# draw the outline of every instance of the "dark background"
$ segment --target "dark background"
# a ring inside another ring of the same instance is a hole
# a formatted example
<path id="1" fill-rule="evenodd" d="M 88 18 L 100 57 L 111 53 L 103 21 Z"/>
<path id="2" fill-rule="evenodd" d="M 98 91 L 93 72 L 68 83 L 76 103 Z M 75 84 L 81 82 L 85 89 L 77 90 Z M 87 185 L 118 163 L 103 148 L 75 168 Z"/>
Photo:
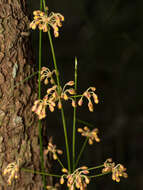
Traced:
<path id="1" fill-rule="evenodd" d="M 84 0 L 74 0 L 70 1 L 66 0 L 48 0 L 49 11 L 58 12 L 64 15 L 65 19 L 63 26 L 60 30 L 60 34 L 59 38 L 54 40 L 55 51 L 58 65 L 62 79 L 63 84 L 68 81 L 74 79 L 74 57 L 77 56 L 78 60 L 78 89 L 79 93 L 91 86 L 96 86 L 100 102 L 95 108 L 95 112 L 91 113 L 88 110 L 86 105 L 79 109 L 78 116 L 81 119 L 92 124 L 100 130 L 100 134 L 101 142 L 92 146 L 87 146 L 82 159 L 81 165 L 95 166 L 104 162 L 107 158 L 112 157 L 116 163 L 121 163 L 127 167 L 129 179 L 122 179 L 119 184 L 111 180 L 111 176 L 104 176 L 96 179 L 90 184 L 88 189 L 117 190 L 121 189 L 132 190 L 142 190 L 143 188 L 143 115 L 143 87 L 142 89 L 143 78 L 143 2 L 136 0 Z M 48 112 L 47 132 L 48 136 L 53 136 L 54 142 L 58 143 L 58 147 L 62 147 L 64 142 L 62 127 L 60 123 L 60 114 L 55 110 L 55 114 Z M 47 34 L 43 34 L 43 65 L 51 67 L 52 62 L 51 53 L 49 49 L 49 43 Z M 33 30 L 31 36 L 33 47 L 33 55 L 38 65 L 38 45 L 38 32 Z M 72 117 L 70 105 L 66 105 L 66 113 L 69 132 L 71 132 L 72 124 Z M 39 1 L 31 0 L 28 5 L 29 9 L 30 19 L 32 19 L 32 10 L 39 9 Z M 83 139 L 78 136 L 76 143 L 79 149 Z M 78 126 L 84 126 L 79 123 Z"/>

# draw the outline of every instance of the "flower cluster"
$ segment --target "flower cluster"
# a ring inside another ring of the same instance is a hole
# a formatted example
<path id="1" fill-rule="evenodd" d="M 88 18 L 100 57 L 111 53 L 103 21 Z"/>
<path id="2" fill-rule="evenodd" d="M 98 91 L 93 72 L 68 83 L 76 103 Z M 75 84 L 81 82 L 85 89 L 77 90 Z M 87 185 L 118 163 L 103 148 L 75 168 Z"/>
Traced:
<path id="1" fill-rule="evenodd" d="M 60 155 L 64 152 L 62 150 L 58 149 L 56 149 L 56 145 L 54 145 L 50 142 L 49 141 L 47 149 L 44 151 L 44 154 L 47 155 L 47 154 L 52 153 L 52 156 L 54 160 L 57 160 L 58 159 L 57 154 L 61 154 Z"/>
<path id="2" fill-rule="evenodd" d="M 19 159 L 18 162 L 13 162 L 7 165 L 8 166 L 4 169 L 3 174 L 5 177 L 8 173 L 8 177 L 9 176 L 7 181 L 10 186 L 11 184 L 13 179 L 17 179 L 18 178 L 19 168 Z"/>
<path id="3" fill-rule="evenodd" d="M 115 182 L 120 182 L 120 177 L 122 177 L 127 178 L 128 176 L 129 175 L 125 172 L 126 170 L 122 164 L 119 164 L 115 165 L 114 161 L 113 163 L 111 158 L 110 158 L 108 159 L 104 162 L 104 167 L 106 168 L 103 168 L 102 173 L 111 172 L 112 172 L 112 180 L 117 181 Z"/>
<path id="4" fill-rule="evenodd" d="M 72 106 L 75 107 L 76 105 L 74 99 L 69 95 L 73 95 L 75 94 L 75 90 L 72 88 L 67 88 L 67 86 L 72 86 L 74 85 L 74 81 L 69 81 L 64 85 L 63 90 L 61 87 L 59 90 L 57 85 L 53 85 L 52 87 L 47 89 L 47 93 L 42 100 L 37 100 L 35 101 L 33 106 L 32 107 L 32 111 L 36 113 L 38 115 L 39 119 L 42 119 L 46 117 L 46 107 L 48 106 L 50 111 L 53 112 L 55 108 L 56 104 L 56 102 L 58 102 L 57 104 L 59 109 L 61 109 L 62 105 L 61 103 L 61 99 L 66 100 L 71 100 L 72 102 Z M 55 71 L 52 71 L 52 72 L 44 67 L 41 72 L 41 80 L 44 80 L 44 83 L 48 84 L 48 80 L 50 77 L 50 81 L 54 82 L 54 78 L 53 80 L 52 75 Z"/>
<path id="5" fill-rule="evenodd" d="M 82 106 L 83 102 L 83 97 L 85 97 L 88 101 L 88 107 L 90 112 L 93 112 L 94 111 L 93 106 L 93 102 L 92 104 L 91 96 L 93 99 L 95 104 L 99 104 L 97 103 L 99 102 L 97 94 L 95 94 L 95 92 L 96 88 L 94 87 L 89 87 L 82 95 L 78 102 L 78 105 L 81 106 Z"/>
<path id="6" fill-rule="evenodd" d="M 40 120 L 46 117 L 46 109 L 47 103 L 46 99 L 42 99 L 44 100 L 37 100 L 35 101 L 33 106 L 32 107 L 32 111 L 36 113 L 38 116 L 39 120 Z"/>
<path id="7" fill-rule="evenodd" d="M 68 100 L 70 99 L 72 102 L 72 106 L 75 107 L 76 105 L 75 100 L 71 97 L 70 96 L 70 95 L 74 95 L 75 94 L 75 90 L 72 88 L 67 88 L 67 86 L 73 86 L 74 85 L 74 81 L 70 81 L 66 83 L 63 88 L 61 94 L 61 98 L 67 101 Z"/>
<path id="8" fill-rule="evenodd" d="M 52 76 L 55 72 L 56 74 L 56 70 L 50 71 L 50 69 L 46 67 L 42 67 L 40 74 L 41 74 L 40 80 L 42 80 L 40 81 L 44 80 L 44 84 L 47 85 L 49 82 L 49 80 L 51 84 L 54 84 L 55 82 Z"/>
<path id="9" fill-rule="evenodd" d="M 68 186 L 70 190 L 74 190 L 76 186 L 77 189 L 83 190 L 87 187 L 87 183 L 88 185 L 90 181 L 88 177 L 87 178 L 87 174 L 89 174 L 88 168 L 85 166 L 83 166 L 77 169 L 71 174 L 69 174 L 67 169 L 63 168 L 63 170 L 62 170 L 65 174 L 61 176 L 60 180 L 60 184 L 63 184 L 65 180 L 64 180 L 66 177 L 67 181 L 67 186 Z"/>
<path id="10" fill-rule="evenodd" d="M 98 136 L 97 135 L 99 131 L 97 128 L 94 129 L 90 131 L 90 129 L 86 126 L 82 129 L 83 128 L 78 128 L 78 132 L 82 134 L 81 135 L 89 138 L 89 139 L 88 141 L 91 146 L 93 143 L 93 141 L 100 142 L 100 140 Z"/>
<path id="11" fill-rule="evenodd" d="M 43 32 L 47 32 L 49 28 L 48 27 L 49 24 L 53 29 L 54 31 L 54 36 L 57 37 L 59 36 L 59 27 L 63 26 L 62 25 L 62 23 L 60 22 L 64 21 L 64 16 L 59 13 L 57 13 L 51 12 L 48 16 L 48 13 L 43 12 L 39 10 L 37 10 L 33 12 L 34 18 L 34 19 L 30 24 L 30 29 L 31 27 L 34 31 L 38 25 L 39 30 L 43 30 Z"/>

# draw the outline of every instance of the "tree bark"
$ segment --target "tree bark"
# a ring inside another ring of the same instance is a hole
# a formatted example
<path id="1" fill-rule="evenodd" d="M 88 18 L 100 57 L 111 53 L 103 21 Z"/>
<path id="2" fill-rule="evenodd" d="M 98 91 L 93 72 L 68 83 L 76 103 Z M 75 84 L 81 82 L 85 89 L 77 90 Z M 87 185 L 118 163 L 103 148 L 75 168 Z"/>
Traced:
<path id="1" fill-rule="evenodd" d="M 32 104 L 37 97 L 36 88 L 34 79 L 31 79 L 23 84 L 17 84 L 28 76 L 34 71 L 34 67 L 31 56 L 30 49 L 28 43 L 28 29 L 29 21 L 25 11 L 26 9 L 25 4 L 25 0 L 0 0 L 0 166 L 3 171 L 9 163 L 16 161 L 20 158 L 20 167 L 27 167 L 33 170 L 40 170 L 40 157 L 38 141 L 38 132 L 37 119 L 31 111 Z M 38 190 L 42 189 L 41 176 L 30 173 L 22 172 L 21 170 L 19 180 L 13 180 L 11 186 L 8 186 L 7 181 L 7 176 L 4 177 L 1 171 L 0 176 L 0 190 Z M 17 87 L 13 88 L 16 84 Z"/>

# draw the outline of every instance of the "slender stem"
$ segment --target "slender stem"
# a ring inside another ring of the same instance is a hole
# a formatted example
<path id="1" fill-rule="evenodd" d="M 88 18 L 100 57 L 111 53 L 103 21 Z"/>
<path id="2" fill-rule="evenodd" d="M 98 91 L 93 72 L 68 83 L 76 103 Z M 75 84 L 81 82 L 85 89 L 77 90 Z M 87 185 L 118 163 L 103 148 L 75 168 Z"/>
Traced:
<path id="1" fill-rule="evenodd" d="M 66 148 L 67 156 L 68 168 L 69 172 L 71 171 L 70 160 L 69 146 L 68 143 L 67 130 L 66 125 L 64 111 L 62 106 L 61 111 L 61 113 L 63 125 L 64 131 L 65 140 Z M 58 88 L 58 92 L 60 95 L 60 85 L 59 74 L 56 62 L 55 54 L 52 40 L 50 32 L 50 30 L 48 30 L 48 35 L 50 43 L 51 51 L 52 51 L 53 61 L 56 72 L 56 76 Z"/>
<path id="2" fill-rule="evenodd" d="M 107 173 L 96 174 L 98 175 L 89 176 L 89 178 L 94 178 L 98 177 L 109 174 L 110 173 L 112 172 L 105 172 Z"/>
<path id="3" fill-rule="evenodd" d="M 45 10 L 46 12 L 45 8 L 46 10 L 46 5 L 45 0 L 43 0 L 44 11 Z"/>
<path id="4" fill-rule="evenodd" d="M 73 145 L 73 150 L 72 148 L 73 152 L 73 172 L 75 168 L 75 141 L 76 127 L 76 107 L 74 107 L 73 114 L 73 143 L 72 141 Z M 75 76 L 74 83 L 75 83 L 74 87 L 76 94 L 77 92 L 77 59 L 75 56 Z M 74 100 L 76 104 L 76 96 L 74 99 Z"/>
<path id="5" fill-rule="evenodd" d="M 81 95 L 83 94 L 79 95 L 75 95 L 69 97 L 74 98 L 75 98 L 83 96 Z"/>
<path id="6" fill-rule="evenodd" d="M 63 124 L 65 139 L 66 148 L 67 156 L 68 168 L 69 172 L 71 172 L 70 159 L 69 147 L 68 142 L 67 132 L 65 120 L 63 108 L 61 108 L 61 112 Z"/>
<path id="7" fill-rule="evenodd" d="M 48 35 L 51 49 L 52 53 L 54 66 L 56 71 L 56 75 L 57 83 L 58 87 L 60 87 L 60 83 L 59 74 L 56 61 L 55 53 L 53 45 L 52 38 L 50 32 L 50 30 L 48 30 Z"/>
<path id="8" fill-rule="evenodd" d="M 82 120 L 78 119 L 77 118 L 77 122 L 81 123 L 90 127 L 94 127 L 95 126 L 91 124 Z"/>
<path id="9" fill-rule="evenodd" d="M 57 160 L 63 169 L 64 168 L 65 168 L 61 161 L 57 155 L 56 153 L 57 159 Z"/>
<path id="10" fill-rule="evenodd" d="M 76 167 L 77 166 L 83 152 L 88 141 L 88 137 L 87 137 L 83 144 L 79 154 L 76 161 L 75 166 Z"/>
<path id="11" fill-rule="evenodd" d="M 39 66 L 38 81 L 38 97 L 40 100 L 41 96 L 41 84 L 40 77 L 41 65 L 42 49 L 42 31 L 40 31 L 39 34 Z M 40 154 L 41 166 L 42 172 L 46 171 L 45 170 L 44 165 L 43 148 L 42 135 L 42 131 L 41 122 L 39 119 L 38 123 L 39 135 L 40 150 Z M 46 190 L 46 180 L 45 175 L 42 175 L 42 179 L 44 187 L 44 190 Z M 40 0 L 40 10 L 42 10 L 42 0 Z"/>
<path id="12" fill-rule="evenodd" d="M 13 89 L 19 85 L 19 84 L 23 84 L 23 83 L 31 78 L 37 74 L 38 74 L 39 71 L 35 72 L 30 75 L 23 80 L 19 82 L 15 85 L 14 84 Z"/>
<path id="13" fill-rule="evenodd" d="M 90 168 L 86 169 L 88 170 L 91 170 L 100 168 L 104 167 L 104 164 Z"/>
<path id="14" fill-rule="evenodd" d="M 34 171 L 29 169 L 21 168 L 22 171 L 31 173 L 40 174 L 41 176 L 41 174 L 45 176 L 49 176 L 58 177 L 58 178 L 62 176 L 59 175 L 46 173 L 44 172 Z"/>

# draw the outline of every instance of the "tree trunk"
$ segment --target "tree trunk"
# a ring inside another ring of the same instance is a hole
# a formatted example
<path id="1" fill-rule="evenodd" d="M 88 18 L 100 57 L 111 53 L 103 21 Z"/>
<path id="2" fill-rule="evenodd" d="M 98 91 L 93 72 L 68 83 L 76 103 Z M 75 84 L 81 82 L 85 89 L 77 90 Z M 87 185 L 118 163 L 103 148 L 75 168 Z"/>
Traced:
<path id="1" fill-rule="evenodd" d="M 38 141 L 38 132 L 37 119 L 31 111 L 32 104 L 37 97 L 35 86 L 32 85 L 36 84 L 33 79 L 31 79 L 23 84 L 17 84 L 31 74 L 34 70 L 34 66 L 32 62 L 31 56 L 28 43 L 28 27 L 29 23 L 28 18 L 25 14 L 25 0 L 0 0 L 0 166 L 3 171 L 9 163 L 20 160 L 20 167 L 27 167 L 33 170 L 40 170 L 40 157 Z M 41 176 L 30 173 L 22 172 L 21 170 L 19 180 L 13 180 L 11 186 L 8 186 L 7 181 L 8 176 L 6 174 L 5 178 L 0 172 L 0 190 L 38 190 L 42 189 Z M 14 88 L 12 88 L 16 85 L 18 85 Z"/>

